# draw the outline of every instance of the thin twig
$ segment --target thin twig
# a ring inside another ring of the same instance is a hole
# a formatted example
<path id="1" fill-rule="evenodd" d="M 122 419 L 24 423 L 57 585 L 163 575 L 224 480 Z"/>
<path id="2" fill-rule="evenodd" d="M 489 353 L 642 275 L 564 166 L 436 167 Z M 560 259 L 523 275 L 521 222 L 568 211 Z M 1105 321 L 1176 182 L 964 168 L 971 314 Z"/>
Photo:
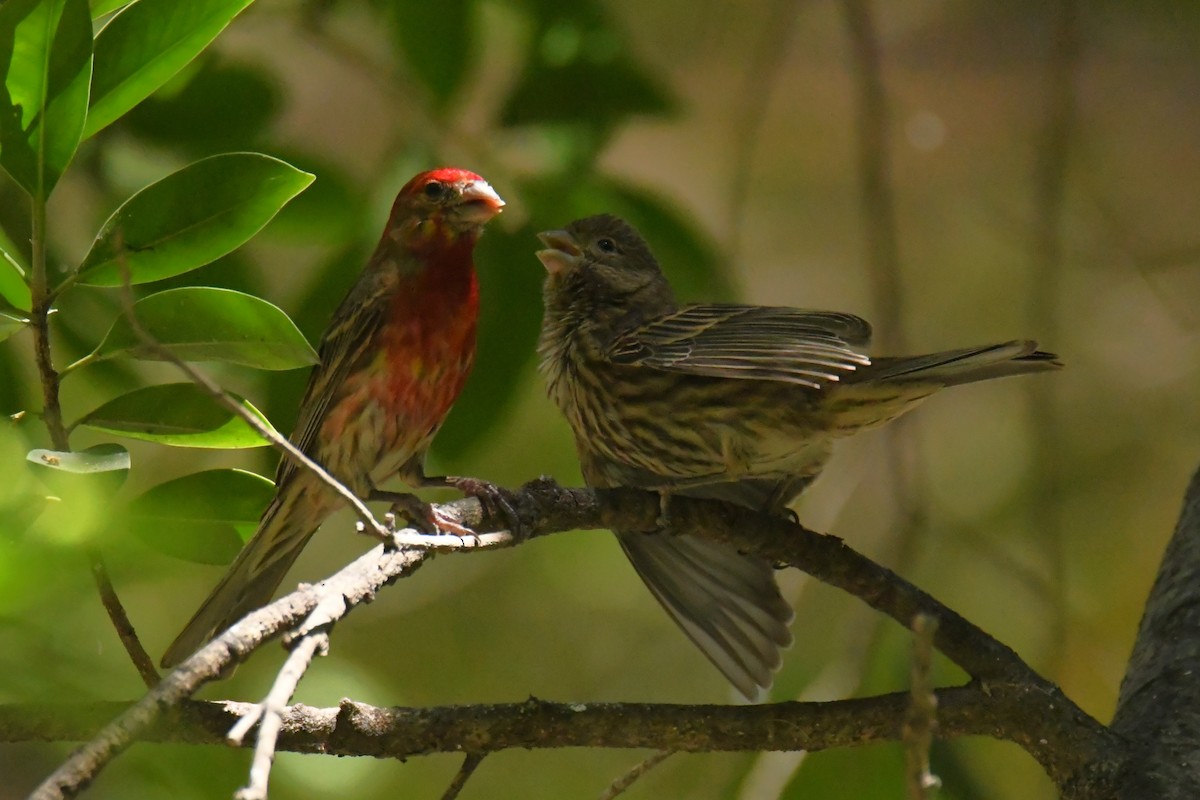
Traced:
<path id="1" fill-rule="evenodd" d="M 741 263 L 744 219 L 762 128 L 775 86 L 783 70 L 785 59 L 799 13 L 797 0 L 775 0 L 767 9 L 761 41 L 756 44 L 739 93 L 741 110 L 732 115 L 735 127 L 727 222 L 727 264 Z"/>
<path id="2" fill-rule="evenodd" d="M 321 631 L 302 637 L 293 647 L 268 694 L 258 706 L 258 714 L 248 714 L 231 729 L 227 736 L 227 742 L 240 747 L 248 731 L 261 719 L 247 785 L 234 794 L 237 800 L 267 800 L 269 777 L 285 710 L 298 684 L 316 655 L 326 655 L 330 639 L 327 632 Z"/>
<path id="3" fill-rule="evenodd" d="M 467 781 L 486 757 L 486 753 L 468 753 L 461 766 L 443 794 L 441 800 L 455 800 L 461 792 Z"/>
<path id="4" fill-rule="evenodd" d="M 923 613 L 915 617 L 912 624 L 913 637 L 913 653 L 911 673 L 910 701 L 903 730 L 903 741 L 905 746 L 907 786 L 910 800 L 931 800 L 934 790 L 940 786 L 940 781 L 930 770 L 930 751 L 937 726 L 938 701 L 932 682 L 931 674 L 934 636 L 938 627 L 937 618 Z"/>
<path id="5" fill-rule="evenodd" d="M 1065 259 L 1063 223 L 1067 174 L 1075 119 L 1075 77 L 1080 47 L 1078 0 L 1059 0 L 1053 11 L 1053 38 L 1046 67 L 1046 82 L 1042 124 L 1033 175 L 1033 243 L 1031 270 L 1036 277 L 1029 295 L 1029 312 L 1037 334 L 1053 341 L 1062 337 L 1061 304 Z M 1069 634 L 1068 575 L 1064 525 L 1061 513 L 1061 415 L 1055 393 L 1056 383 L 1048 381 L 1030 381 L 1027 389 L 1034 412 L 1032 437 L 1035 469 L 1029 513 L 1036 525 L 1048 559 L 1054 600 L 1048 635 L 1051 675 L 1061 669 Z"/>
<path id="6" fill-rule="evenodd" d="M 639 763 L 622 775 L 615 779 L 605 791 L 600 794 L 599 800 L 612 800 L 623 793 L 645 774 L 657 766 L 677 751 L 663 750 L 653 754 Z"/>
<path id="7" fill-rule="evenodd" d="M 843 4 L 856 83 L 859 178 L 859 193 L 867 246 L 867 263 L 874 309 L 880 331 L 877 341 L 888 352 L 899 353 L 905 349 L 902 308 L 903 288 L 901 279 L 895 196 L 891 181 L 892 168 L 890 147 L 891 123 L 883 79 L 882 56 L 869 0 L 844 0 Z"/>
<path id="8" fill-rule="evenodd" d="M 151 352 L 161 360 L 171 363 L 191 381 L 229 411 L 244 421 L 260 435 L 340 495 L 353 509 L 365 528 L 382 541 L 392 541 L 393 533 L 380 523 L 361 499 L 331 475 L 321 466 L 245 408 L 214 381 L 174 354 L 146 331 L 136 316 L 128 266 L 123 257 L 122 244 L 118 238 L 117 247 L 122 275 L 122 299 L 123 311 L 133 332 Z"/>
<path id="9" fill-rule="evenodd" d="M 33 332 L 35 359 L 42 387 L 43 403 L 42 419 L 47 429 L 55 450 L 69 451 L 69 440 L 63 423 L 59 392 L 59 376 L 54 367 L 50 345 L 49 317 L 52 312 L 53 294 L 49 291 L 46 258 L 46 212 L 44 198 L 35 198 L 32 203 L 30 288 L 31 292 L 30 326 Z"/>
<path id="10" fill-rule="evenodd" d="M 33 331 L 35 360 L 42 388 L 43 402 L 42 418 L 55 449 L 63 452 L 70 451 L 69 435 L 63 421 L 60 399 L 60 375 L 54 367 L 50 343 L 49 319 L 55 295 L 49 288 L 46 258 L 46 218 L 44 198 L 38 197 L 33 199 L 31 234 L 31 301 L 30 325 Z M 103 558 L 98 549 L 90 546 L 87 551 L 91 572 L 100 594 L 101 601 L 125 650 L 147 687 L 151 687 L 160 679 L 152 660 L 140 642 L 110 579 Z"/>
<path id="11" fill-rule="evenodd" d="M 99 592 L 102 603 L 116 631 L 121 642 L 147 688 L 151 688 L 158 683 L 161 678 L 151 657 L 142 644 L 115 590 L 101 554 L 93 548 L 88 548 L 91 571 Z"/>
<path id="12" fill-rule="evenodd" d="M 892 181 L 891 118 L 884 81 L 882 53 L 870 0 L 844 0 L 843 6 L 856 85 L 859 192 L 864 232 L 867 243 L 867 268 L 873 308 L 880 333 L 876 343 L 883 352 L 901 354 L 908 352 L 904 324 L 904 298 L 895 193 Z M 924 472 L 919 447 L 912 434 L 916 420 L 904 417 L 884 430 L 887 472 L 895 503 L 904 520 L 892 542 L 898 554 L 894 561 L 903 571 L 914 557 L 918 537 L 927 516 Z"/>

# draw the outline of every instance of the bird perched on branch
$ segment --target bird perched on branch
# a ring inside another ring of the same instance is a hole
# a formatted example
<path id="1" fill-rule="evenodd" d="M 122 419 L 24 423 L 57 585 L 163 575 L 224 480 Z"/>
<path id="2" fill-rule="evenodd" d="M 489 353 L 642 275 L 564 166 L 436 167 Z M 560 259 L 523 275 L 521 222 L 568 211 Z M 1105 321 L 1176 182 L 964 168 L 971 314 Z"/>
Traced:
<path id="1" fill-rule="evenodd" d="M 504 202 L 482 177 L 463 169 L 443 168 L 418 174 L 399 191 L 380 240 L 364 271 L 335 312 L 319 346 L 320 359 L 308 382 L 291 441 L 359 497 L 387 496 L 433 527 L 455 527 L 411 495 L 383 495 L 375 492 L 376 483 L 398 474 L 410 487 L 452 486 L 473 494 L 486 494 L 492 487 L 477 479 L 425 477 L 422 464 L 431 442 L 461 390 L 474 361 L 479 288 L 472 255 L 483 226 L 501 211 Z M 269 600 L 303 547 L 324 520 L 344 502 L 333 489 L 286 456 L 278 466 L 275 497 L 266 510 L 255 534 L 161 660 L 165 667 L 178 663 L 214 635 Z"/>
<path id="2" fill-rule="evenodd" d="M 889 422 L 943 387 L 1011 375 L 1057 369 L 1062 364 L 1031 341 L 1016 341 L 910 357 L 870 358 L 863 352 L 872 334 L 868 322 L 852 314 L 747 305 L 679 305 L 650 248 L 634 228 L 616 216 L 600 215 L 571 222 L 565 229 L 538 234 L 546 248 L 536 253 L 547 271 L 539 352 L 549 394 L 572 426 L 585 480 L 593 488 L 627 486 L 735 503 L 779 516 L 825 465 L 835 439 Z M 668 517 L 658 535 L 615 530 L 622 547 L 646 585 L 680 627 L 743 695 L 752 700 L 769 686 L 781 660 L 780 649 L 790 644 L 791 607 L 781 597 L 768 561 L 673 529 Z"/>

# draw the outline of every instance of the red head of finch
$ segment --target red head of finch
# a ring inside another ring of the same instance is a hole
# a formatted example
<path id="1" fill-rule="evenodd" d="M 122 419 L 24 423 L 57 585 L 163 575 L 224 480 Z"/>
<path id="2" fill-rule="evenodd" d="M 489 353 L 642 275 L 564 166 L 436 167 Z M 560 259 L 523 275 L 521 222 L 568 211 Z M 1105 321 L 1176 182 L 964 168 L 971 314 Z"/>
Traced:
<path id="1" fill-rule="evenodd" d="M 836 438 L 888 422 L 944 386 L 1022 373 L 1055 369 L 1062 365 L 1030 341 L 1017 341 L 911 357 L 871 359 L 864 354 L 872 330 L 866 320 L 844 313 L 745 305 L 679 305 L 646 242 L 629 224 L 608 214 L 575 221 L 562 230 L 539 234 L 547 248 L 537 253 L 548 271 L 544 292 L 545 312 L 539 348 L 550 394 L 573 428 L 585 480 L 593 487 L 630 486 L 732 502 L 773 514 L 786 514 L 786 505 L 821 471 Z M 637 572 L 671 616 L 739 691 L 751 699 L 770 684 L 783 647 L 790 643 L 790 609 L 779 593 L 768 562 L 673 529 L 661 535 L 616 531 Z"/>
<path id="2" fill-rule="evenodd" d="M 320 360 L 309 379 L 291 441 L 359 496 L 366 498 L 378 482 L 398 474 L 413 486 L 424 483 L 423 459 L 432 440 L 462 388 L 473 363 L 479 298 L 472 253 L 484 225 L 503 209 L 504 202 L 480 176 L 462 169 L 444 168 L 419 173 L 400 190 L 378 244 L 361 275 L 333 315 L 319 345 Z M 341 502 L 337 494 L 308 471 L 284 457 L 276 475 L 277 490 L 254 535 L 216 587 L 163 657 L 166 667 L 180 661 L 216 633 L 268 601 L 309 538 Z"/>

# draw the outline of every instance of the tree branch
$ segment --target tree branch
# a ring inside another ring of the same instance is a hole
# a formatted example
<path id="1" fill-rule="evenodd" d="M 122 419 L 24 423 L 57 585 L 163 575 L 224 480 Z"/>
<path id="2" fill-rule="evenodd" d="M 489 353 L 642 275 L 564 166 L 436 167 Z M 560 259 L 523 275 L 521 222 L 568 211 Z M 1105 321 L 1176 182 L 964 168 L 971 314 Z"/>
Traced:
<path id="1" fill-rule="evenodd" d="M 147 688 L 151 688 L 160 681 L 160 677 L 152 659 L 143 646 L 113 585 L 105 563 L 100 553 L 95 548 L 88 548 L 91 571 L 103 605 L 121 642 Z"/>
<path id="2" fill-rule="evenodd" d="M 1116 747 L 1114 737 L 1049 683 L 1028 668 L 1013 651 L 908 582 L 845 546 L 839 538 L 812 532 L 794 523 L 721 502 L 672 497 L 669 515 L 679 528 L 804 570 L 863 599 L 866 603 L 903 623 L 922 613 L 939 620 L 933 644 L 975 678 L 972 686 L 939 696 L 939 723 L 944 734 L 981 733 L 1014 740 L 1032 754 L 1061 786 L 1071 781 L 1104 753 Z M 429 551 L 378 546 L 321 584 L 305 587 L 249 615 L 183 663 L 76 752 L 32 795 L 40 800 L 74 795 L 120 752 L 203 685 L 217 678 L 268 640 L 298 625 L 321 603 L 341 604 L 348 612 L 388 584 L 422 566 Z M 902 695 L 881 707 L 845 701 L 862 718 L 843 721 L 838 737 L 827 731 L 803 743 L 772 722 L 769 712 L 750 707 L 682 712 L 684 717 L 647 710 L 648 727 L 630 726 L 628 718 L 595 714 L 620 729 L 579 728 L 574 711 L 559 723 L 553 736 L 521 719 L 492 720 L 495 711 L 461 710 L 467 720 L 481 714 L 493 725 L 525 732 L 511 739 L 484 738 L 474 749 L 490 749 L 495 742 L 513 742 L 502 746 L 597 745 L 675 749 L 743 749 L 747 726 L 765 725 L 765 749 L 817 748 L 869 740 L 882 725 L 890 738 L 898 737 L 907 696 Z M 594 491 L 562 488 L 545 478 L 528 484 L 508 499 L 531 536 L 584 528 L 653 530 L 660 513 L 658 494 L 634 490 Z M 442 509 L 471 529 L 486 531 L 507 525 L 504 519 L 490 519 L 477 499 L 467 498 Z M 511 536 L 487 537 L 484 547 L 515 543 Z M 709 725 L 723 725 L 728 739 L 702 732 Z M 679 724 L 687 713 L 700 714 L 691 726 Z M 436 742 L 422 741 L 418 750 L 438 749 Z M 962 690 L 975 699 L 964 705 Z"/>
<path id="3" fill-rule="evenodd" d="M 1200 797 L 1200 717 L 1200 569 L 1200 469 L 1189 484 L 1176 530 L 1168 545 L 1142 619 L 1126 675 L 1122 683 L 1112 729 L 1126 739 L 1132 750 L 1120 783 L 1129 788 L 1125 796 L 1178 800 Z"/>
<path id="4" fill-rule="evenodd" d="M 913 653 L 911 669 L 910 703 L 903 730 L 906 760 L 906 774 L 909 800 L 931 800 L 933 790 L 940 786 L 940 780 L 932 773 L 930 765 L 930 750 L 938 727 L 937 712 L 937 699 L 931 678 L 933 649 L 932 642 L 937 623 L 935 619 L 920 615 L 912 622 L 913 640 Z"/>
<path id="5" fill-rule="evenodd" d="M 757 705 L 695 705 L 643 703 L 555 703 L 533 698 L 519 703 L 421 708 L 383 708 L 346 700 L 338 708 L 316 708 L 299 704 L 284 709 L 277 747 L 279 751 L 399 759 L 430 753 L 486 754 L 512 748 L 553 749 L 569 747 L 632 748 L 664 748 L 684 752 L 818 750 L 900 740 L 909 698 L 907 691 L 873 697 L 823 702 L 794 701 Z M 86 704 L 0 704 L 0 727 L 5 741 L 44 741 L 83 740 L 96 735 L 110 716 L 130 709 L 125 703 L 106 702 Z M 1023 736 L 1013 728 L 1029 724 L 1017 714 L 996 712 L 1023 702 L 1022 694 L 1011 686 L 992 691 L 975 684 L 937 690 L 940 730 L 944 736 L 987 735 L 1016 741 Z M 138 734 L 139 742 L 223 745 L 229 728 L 259 707 L 252 703 L 187 700 Z"/>

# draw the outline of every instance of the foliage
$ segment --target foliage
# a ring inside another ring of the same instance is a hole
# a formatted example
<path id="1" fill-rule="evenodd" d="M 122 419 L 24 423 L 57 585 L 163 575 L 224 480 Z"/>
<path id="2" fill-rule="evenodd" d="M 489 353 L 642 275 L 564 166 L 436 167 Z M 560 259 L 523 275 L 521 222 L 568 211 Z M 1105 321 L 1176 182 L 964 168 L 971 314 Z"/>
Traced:
<path id="1" fill-rule="evenodd" d="M 269 101 L 271 78 L 256 69 L 211 58 L 203 51 L 250 3 L 245 0 L 209 0 L 181 5 L 170 0 L 91 4 L 96 34 L 80 37 L 90 11 L 83 0 L 7 3 L 2 13 L 0 47 L 28 57 L 10 60 L 5 82 L 19 126 L 6 126 L 0 163 L 29 196 L 35 218 L 44 214 L 53 189 L 81 145 L 94 165 L 138 140 L 180 156 L 203 155 L 132 193 L 101 226 L 88 253 L 60 276 L 47 274 L 45 298 L 59 309 L 52 320 L 92 339 L 92 351 L 63 370 L 68 400 L 80 381 L 72 376 L 108 359 L 161 359 L 164 350 L 186 360 L 230 363 L 264 370 L 295 369 L 314 362 L 315 354 L 282 310 L 252 295 L 204 283 L 220 276 L 197 271 L 238 249 L 313 182 L 315 176 L 266 154 L 246 152 L 209 153 L 212 146 L 271 145 L 265 132 L 279 105 Z M 557 19 L 547 7 L 530 10 L 537 27 L 523 77 L 498 116 L 502 126 L 574 126 L 591 131 L 568 136 L 591 146 L 572 155 L 572 167 L 594 160 L 604 135 L 633 113 L 661 113 L 670 107 L 662 90 L 626 54 L 619 32 L 599 7 L 587 5 L 569 19 Z M 530 270 L 520 276 L 487 274 L 480 365 L 474 383 L 439 446 L 446 453 L 461 453 L 482 437 L 515 392 L 536 331 L 537 274 Z M 197 392 L 176 383 L 126 389 L 67 426 L 176 446 L 232 448 L 262 445 L 259 437 Z M 471 48 L 430 47 L 437 38 L 468 42 L 476 39 L 477 4 L 458 1 L 443 9 L 417 3 L 382 3 L 377 6 L 413 76 L 427 89 L 431 112 L 439 114 L 472 75 Z M 552 171 L 523 179 L 519 189 L 535 212 L 565 203 L 578 209 L 611 207 L 618 196 L 638 197 L 636 188 L 616 188 L 598 177 L 581 182 Z M 0 242 L 0 336 L 12 336 L 28 324 L 33 276 L 26 255 L 9 240 Z M 567 70 L 571 80 L 597 80 L 631 102 L 606 104 L 608 117 L 601 119 L 584 107 L 560 108 L 548 115 L 528 93 Z M 314 198 L 337 193 L 335 202 L 299 203 L 301 218 L 283 219 L 299 238 L 315 237 L 339 208 L 353 208 L 351 181 L 324 165 Z M 667 227 L 693 258 L 698 281 L 716 272 L 687 226 L 659 201 L 641 197 L 637 214 L 653 228 Z M 530 228 L 491 235 L 483 257 L 503 263 L 517 263 L 530 247 Z M 131 308 L 137 327 L 121 309 L 122 286 L 158 283 L 194 272 L 197 280 L 141 296 Z M 105 335 L 94 325 L 94 315 L 75 311 L 77 293 L 101 293 L 114 309 Z M 339 246 L 358 257 L 362 220 L 353 220 L 341 229 Z M 55 218 L 34 234 L 35 250 L 55 249 Z M 108 175 L 85 168 L 81 176 L 106 195 L 116 189 Z M 262 496 L 251 483 L 229 483 L 233 503 Z M 349 277 L 337 258 L 328 273 L 340 287 Z M 167 551 L 176 556 L 189 550 L 177 541 L 191 532 L 177 530 Z M 37 394 L 29 391 L 9 413 L 24 410 Z M 321 155 L 297 153 L 299 162 L 321 163 Z M 219 103 L 222 119 L 254 121 L 229 126 L 214 118 Z M 16 346 L 0 354 L 5 361 L 22 357 Z M 162 485 L 128 502 L 133 510 Z M 488 335 L 505 326 L 507 338 Z M 148 333 L 162 349 L 146 346 Z"/>
<path id="2" fill-rule="evenodd" d="M 0 213 L 0 341 L 0 375 L 15 376 L 33 365 L 41 324 L 51 353 L 78 352 L 52 390 L 75 415 L 57 422 L 36 380 L 1 380 L 0 401 L 16 423 L 2 431 L 6 474 L 24 474 L 0 495 L 9 545 L 0 561 L 52 545 L 60 556 L 96 546 L 132 559 L 139 546 L 184 561 L 221 565 L 234 557 L 272 495 L 271 481 L 233 465 L 211 469 L 199 450 L 237 451 L 266 444 L 256 432 L 190 383 L 163 382 L 162 370 L 142 370 L 136 363 L 174 357 L 203 363 L 249 385 L 289 424 L 305 368 L 317 358 L 305 335 L 275 303 L 300 278 L 320 287 L 298 310 L 306 332 L 316 339 L 375 230 L 375 195 L 396 191 L 394 176 L 447 158 L 436 138 L 407 139 L 390 157 L 377 186 L 364 186 L 320 150 L 274 140 L 272 128 L 286 108 L 276 77 L 259 65 L 214 53 L 209 46 L 252 0 L 136 0 L 13 0 L 0 7 L 0 163 L 11 182 L 0 187 L 15 214 Z M 521 74 L 493 123 L 524 136 L 551 136 L 568 145 L 563 159 L 531 174 L 496 182 L 508 199 L 523 198 L 535 217 L 557 215 L 563 207 L 602 208 L 618 196 L 635 197 L 644 222 L 668 230 L 685 253 L 704 254 L 697 233 L 661 200 L 611 183 L 593 170 L 604 143 L 631 115 L 664 113 L 672 106 L 666 92 L 630 55 L 624 36 L 601 7 L 588 3 L 563 20 L 548 5 L 521 9 L 534 26 Z M 443 458 L 456 458 L 473 449 L 510 407 L 532 354 L 538 319 L 538 274 L 531 270 L 486 272 L 480 357 L 474 380 L 437 448 Z M 370 6 L 397 50 L 395 69 L 409 72 L 413 82 L 398 90 L 433 119 L 446 117 L 477 75 L 481 3 L 465 0 L 443 4 L 378 2 Z M 264 226 L 277 246 L 302 247 L 312 243 L 331 255 L 318 269 L 262 277 L 255 264 L 264 252 L 241 250 Z M 84 255 L 72 256 L 63 234 L 86 220 L 62 218 L 59 196 L 97 197 L 90 214 L 114 207 Z M 529 219 L 487 237 L 480 259 L 506 265 L 528 260 L 534 229 Z M 588 80 L 610 96 L 603 118 L 586 105 L 547 106 L 538 85 Z M 0 568 L 0 608 L 26 584 L 19 573 Z M 700 285 L 716 280 L 712 258 L 697 257 L 691 269 Z M 306 22 L 321 36 L 332 10 L 312 3 Z M 295 371 L 272 382 L 254 371 Z M 471 160 L 493 160 L 497 155 L 480 147 Z M 252 400 L 236 398 L 269 426 Z M 178 452 L 171 458 L 154 451 L 162 445 Z"/>
<path id="3" fill-rule="evenodd" d="M 281 432 L 290 431 L 316 340 L 365 259 L 399 183 L 417 170 L 447 162 L 481 171 L 509 203 L 478 246 L 483 311 L 476 371 L 434 446 L 430 472 L 479 475 L 513 485 L 542 473 L 578 481 L 569 435 L 532 372 L 542 282 L 533 233 L 600 210 L 623 214 L 645 233 L 684 298 L 728 299 L 738 283 L 751 301 L 842 308 L 872 316 L 860 250 L 873 236 L 857 212 L 852 105 L 838 5 L 614 3 L 597 0 L 282 0 L 5 0 L 0 14 L 0 413 L 0 537 L 0 702 L 130 697 L 140 688 L 98 603 L 83 551 L 103 551 L 147 648 L 158 653 L 220 573 L 250 530 L 269 497 L 276 454 L 253 432 L 157 360 L 125 316 L 131 299 L 143 329 L 220 381 Z M 891 507 L 890 466 L 869 435 L 840 452 L 798 513 L 910 577 L 1012 645 L 1101 719 L 1111 708 L 1139 611 L 1196 447 L 1195 150 L 1195 14 L 1108 5 L 1085 20 L 1088 91 L 1077 97 L 1082 146 L 1065 166 L 1068 270 L 1060 281 L 1029 270 L 1029 199 L 1051 5 L 974 3 L 915 10 L 880 3 L 884 88 L 892 91 L 894 173 L 903 235 L 905 332 L 916 350 L 1036 335 L 1069 365 L 1055 380 L 1057 464 L 1037 464 L 1026 425 L 1049 411 L 1023 402 L 1021 381 L 946 393 L 919 412 L 928 506 Z M 482 558 L 442 559 L 338 631 L 332 655 L 311 672 L 299 700 L 324 706 L 348 696 L 382 704 L 464 703 L 540 696 L 578 699 L 713 700 L 723 688 L 633 578 L 609 537 L 579 535 Z M 782 574 L 797 610 L 796 637 L 772 696 L 844 697 L 905 687 L 907 637 L 832 590 Z M 789 797 L 900 797 L 897 753 L 883 749 L 835 754 L 675 756 L 631 790 L 630 796 L 740 797 L 764 785 Z M 280 755 L 272 796 L 438 796 L 458 761 L 417 758 L 406 764 Z M 128 753 L 90 790 L 93 796 L 222 796 L 244 777 L 245 754 L 216 748 L 144 748 Z M 638 754 L 574 751 L 490 757 L 462 796 L 588 796 L 639 758 Z M 933 753 L 946 797 L 1050 796 L 1039 766 L 1011 746 L 979 740 L 948 742 Z M 35 364 L 38 312 L 47 317 L 69 442 L 52 440 Z M 344 518 L 312 543 L 295 576 L 314 580 L 366 546 Z M 0 747 L 0 769 L 19 794 L 53 767 L 57 751 Z M 257 699 L 278 661 L 263 653 L 218 690 L 223 696 Z M 1058 291 L 1066 317 L 1048 329 L 1029 322 L 1028 297 Z M 764 69 L 785 14 L 799 19 L 776 82 Z M 1059 477 L 1056 514 L 1027 512 L 1051 468 Z M 752 201 L 738 217 L 739 183 Z"/>

